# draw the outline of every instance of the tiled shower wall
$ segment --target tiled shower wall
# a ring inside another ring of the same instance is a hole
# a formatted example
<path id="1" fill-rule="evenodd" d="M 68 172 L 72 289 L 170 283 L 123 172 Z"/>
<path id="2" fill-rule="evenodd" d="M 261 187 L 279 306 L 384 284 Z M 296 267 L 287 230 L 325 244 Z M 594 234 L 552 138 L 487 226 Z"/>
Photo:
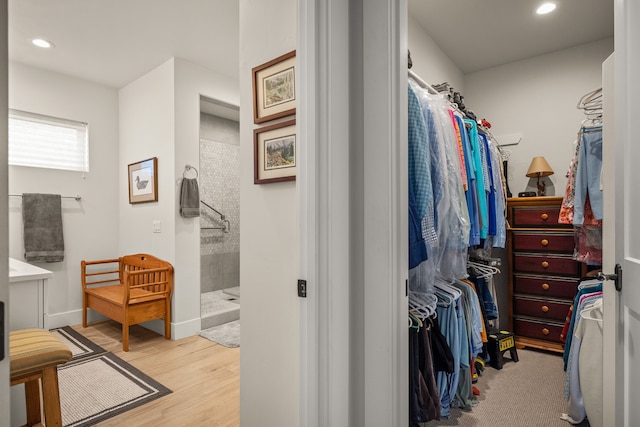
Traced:
<path id="1" fill-rule="evenodd" d="M 222 213 L 230 223 L 230 232 L 224 233 L 220 230 L 201 230 L 201 292 L 209 292 L 239 286 L 239 231 L 240 227 L 239 184 L 239 123 L 234 121 L 203 113 L 201 113 L 200 131 L 200 150 L 199 181 L 200 199 Z M 201 204 L 200 227 L 221 227 L 220 216 Z"/>

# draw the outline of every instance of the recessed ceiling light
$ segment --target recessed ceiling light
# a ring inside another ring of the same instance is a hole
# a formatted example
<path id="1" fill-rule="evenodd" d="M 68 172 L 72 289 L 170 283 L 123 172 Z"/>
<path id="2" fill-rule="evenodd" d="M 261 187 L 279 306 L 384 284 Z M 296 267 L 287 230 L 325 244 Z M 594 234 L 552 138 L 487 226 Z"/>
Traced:
<path id="1" fill-rule="evenodd" d="M 32 43 L 36 46 L 43 48 L 52 48 L 55 46 L 52 42 L 42 39 L 37 38 L 32 40 Z"/>
<path id="2" fill-rule="evenodd" d="M 554 3 L 549 2 L 541 5 L 536 11 L 536 13 L 541 15 L 543 14 L 547 14 L 551 12 L 556 9 L 556 4 Z"/>

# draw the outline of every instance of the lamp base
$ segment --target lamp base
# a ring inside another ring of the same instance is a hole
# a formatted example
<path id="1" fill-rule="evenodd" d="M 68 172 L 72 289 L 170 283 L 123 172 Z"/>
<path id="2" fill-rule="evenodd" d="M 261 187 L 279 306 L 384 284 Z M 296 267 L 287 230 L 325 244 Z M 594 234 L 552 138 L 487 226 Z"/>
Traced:
<path id="1" fill-rule="evenodd" d="M 545 185 L 544 181 L 541 181 L 539 176 L 537 182 L 538 196 L 545 196 Z"/>

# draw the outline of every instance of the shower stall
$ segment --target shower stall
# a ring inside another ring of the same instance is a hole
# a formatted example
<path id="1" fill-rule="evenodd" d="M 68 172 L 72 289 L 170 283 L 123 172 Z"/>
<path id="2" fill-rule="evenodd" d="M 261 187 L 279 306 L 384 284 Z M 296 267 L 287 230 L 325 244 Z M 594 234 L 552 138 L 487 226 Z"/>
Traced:
<path id="1" fill-rule="evenodd" d="M 240 319 L 239 259 L 240 201 L 239 194 L 239 113 L 238 108 L 201 98 L 199 187 L 201 206 L 200 220 L 201 276 L 201 330 Z"/>

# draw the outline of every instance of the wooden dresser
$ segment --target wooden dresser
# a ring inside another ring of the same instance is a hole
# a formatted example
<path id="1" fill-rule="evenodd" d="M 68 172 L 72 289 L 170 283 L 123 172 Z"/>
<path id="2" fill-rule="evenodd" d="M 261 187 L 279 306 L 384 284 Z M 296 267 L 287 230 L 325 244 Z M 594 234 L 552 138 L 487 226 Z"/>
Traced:
<path id="1" fill-rule="evenodd" d="M 509 308 L 510 328 L 514 333 L 518 347 L 531 347 L 554 351 L 562 352 L 564 347 L 560 337 L 567 314 L 577 290 L 578 281 L 583 273 L 583 265 L 573 259 L 575 243 L 572 225 L 558 224 L 559 213 L 562 197 L 529 197 L 525 198 L 509 198 L 507 202 L 508 235 L 507 244 L 509 271 Z"/>

